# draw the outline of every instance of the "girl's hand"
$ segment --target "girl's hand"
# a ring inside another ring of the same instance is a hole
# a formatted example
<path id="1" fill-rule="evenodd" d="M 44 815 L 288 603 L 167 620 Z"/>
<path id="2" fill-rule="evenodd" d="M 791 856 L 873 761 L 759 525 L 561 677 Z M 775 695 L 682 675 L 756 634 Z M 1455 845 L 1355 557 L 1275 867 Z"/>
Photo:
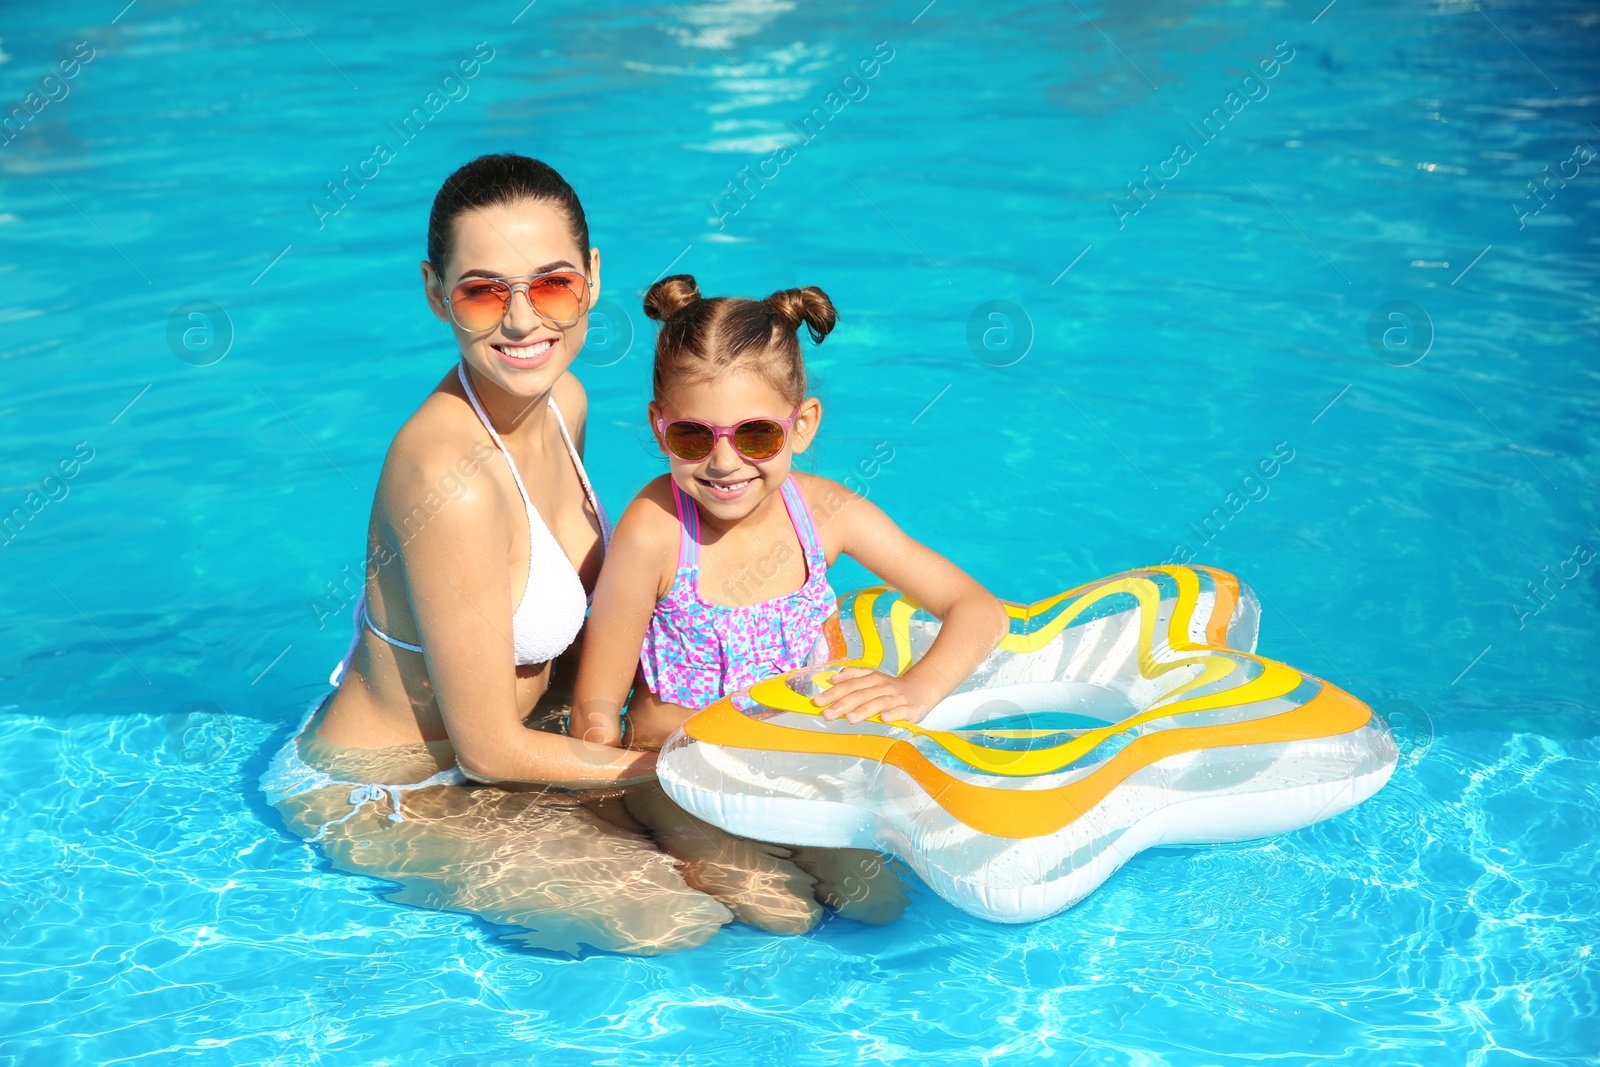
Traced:
<path id="1" fill-rule="evenodd" d="M 897 677 L 877 670 L 853 667 L 841 669 L 834 677 L 832 687 L 813 698 L 813 702 L 824 709 L 821 714 L 825 720 L 834 721 L 843 716 L 849 723 L 858 723 L 874 715 L 882 722 L 918 723 L 941 698 L 909 675 Z"/>

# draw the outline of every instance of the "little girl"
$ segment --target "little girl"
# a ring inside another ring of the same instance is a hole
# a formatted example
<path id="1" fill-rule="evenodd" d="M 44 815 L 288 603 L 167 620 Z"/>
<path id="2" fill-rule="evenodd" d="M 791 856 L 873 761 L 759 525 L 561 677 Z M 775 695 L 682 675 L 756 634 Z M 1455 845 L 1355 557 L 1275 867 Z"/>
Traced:
<path id="1" fill-rule="evenodd" d="M 803 321 L 817 344 L 833 329 L 837 313 L 818 287 L 779 291 L 764 300 L 701 296 L 693 277 L 678 274 L 655 283 L 644 297 L 645 313 L 662 323 L 656 345 L 650 423 L 671 471 L 645 486 L 618 521 L 595 592 L 573 704 L 572 735 L 613 745 L 621 740 L 620 710 L 628 701 L 629 742 L 656 748 L 694 712 L 756 681 L 820 660 L 822 624 L 837 605 L 826 569 L 845 553 L 943 621 L 936 640 L 918 663 L 900 677 L 865 669 L 844 670 L 817 700 L 823 718 L 917 722 L 982 663 L 1006 631 L 1007 616 L 1000 602 L 952 563 L 906 535 L 879 507 L 826 478 L 791 471 L 794 456 L 811 446 L 822 416 L 821 402 L 810 396 L 797 329 Z M 888 922 L 905 906 L 901 889 L 870 851 L 778 848 L 734 837 L 677 809 L 656 787 L 630 792 L 625 805 L 683 865 L 688 883 L 718 898 L 740 918 L 783 933 L 807 930 L 820 915 L 817 896 L 853 918 Z"/>

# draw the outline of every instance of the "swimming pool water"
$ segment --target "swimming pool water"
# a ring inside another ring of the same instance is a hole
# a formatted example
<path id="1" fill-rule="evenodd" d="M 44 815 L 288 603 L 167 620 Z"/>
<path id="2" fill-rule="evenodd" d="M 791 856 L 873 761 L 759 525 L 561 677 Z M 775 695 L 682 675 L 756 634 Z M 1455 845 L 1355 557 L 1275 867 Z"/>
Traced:
<path id="1" fill-rule="evenodd" d="M 959 4 L 801 5 L 788 2 L 470 6 L 138 3 L 10 9 L 0 36 L 4 112 L 39 92 L 0 153 L 0 514 L 26 509 L 0 549 L 0 1063 L 400 1064 L 922 1063 L 1486 1065 L 1595 1062 L 1597 900 L 1597 321 L 1597 16 L 1582 3 Z M 669 268 L 730 294 L 817 283 L 838 302 L 841 327 L 811 358 L 827 414 L 815 458 L 1005 597 L 1030 601 L 1105 573 L 1186 555 L 1241 574 L 1263 598 L 1262 650 L 1348 688 L 1391 720 L 1403 747 L 1393 782 L 1354 812 L 1266 842 L 1142 853 L 1075 909 L 1030 927 L 990 926 L 921 891 L 903 921 L 880 929 L 837 920 L 800 939 L 730 927 L 704 948 L 662 959 L 560 958 L 518 949 L 478 920 L 392 904 L 382 883 L 337 873 L 285 829 L 253 788 L 268 755 L 343 650 L 372 487 L 390 435 L 452 362 L 451 340 L 418 298 L 426 208 L 446 172 L 494 149 L 545 157 L 578 187 L 602 254 L 609 329 L 587 356 L 590 472 L 613 511 L 658 467 L 642 422 L 651 334 L 637 295 Z"/>

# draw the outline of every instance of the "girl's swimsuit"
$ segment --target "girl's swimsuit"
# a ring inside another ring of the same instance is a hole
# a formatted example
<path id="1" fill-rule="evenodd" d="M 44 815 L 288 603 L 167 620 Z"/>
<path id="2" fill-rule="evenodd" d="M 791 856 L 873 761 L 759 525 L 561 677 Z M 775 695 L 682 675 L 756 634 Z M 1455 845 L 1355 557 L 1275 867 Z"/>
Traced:
<path id="1" fill-rule="evenodd" d="M 653 611 L 641 653 L 641 671 L 646 685 L 663 701 L 698 710 L 753 682 L 827 658 L 821 625 L 836 608 L 836 597 L 826 578 L 827 562 L 820 540 L 795 478 L 790 474 L 782 488 L 782 498 L 801 545 L 807 568 L 807 580 L 797 592 L 752 605 L 731 607 L 706 602 L 698 594 L 699 517 L 693 498 L 674 483 L 672 489 L 680 525 L 680 554 L 674 583 Z M 759 585 L 764 559 L 754 567 Z M 771 556 L 774 565 L 787 557 Z"/>
<path id="2" fill-rule="evenodd" d="M 516 465 L 473 390 L 463 362 L 458 367 L 458 376 L 469 403 L 506 459 L 525 506 L 530 534 L 529 567 L 525 592 L 513 615 L 514 660 L 521 666 L 551 660 L 571 644 L 584 623 L 589 598 L 575 569 L 531 502 Z M 352 818 L 364 803 L 386 796 L 392 801 L 391 821 L 402 821 L 400 793 L 440 785 L 462 785 L 468 780 L 458 767 L 449 767 L 420 782 L 401 784 L 363 783 L 339 780 L 305 763 L 299 752 L 299 740 L 328 696 L 318 696 L 289 741 L 277 752 L 259 784 L 273 802 L 328 787 L 350 786 L 351 813 L 322 827 L 317 840 L 331 827 Z M 347 652 L 330 677 L 329 684 L 337 688 L 359 645 L 363 625 L 379 638 L 395 647 L 421 653 L 421 646 L 395 638 L 376 627 L 367 612 L 364 588 L 355 606 L 355 633 Z M 592 486 L 554 397 L 548 401 L 585 493 L 600 521 L 603 543 L 608 546 L 613 528 Z"/>

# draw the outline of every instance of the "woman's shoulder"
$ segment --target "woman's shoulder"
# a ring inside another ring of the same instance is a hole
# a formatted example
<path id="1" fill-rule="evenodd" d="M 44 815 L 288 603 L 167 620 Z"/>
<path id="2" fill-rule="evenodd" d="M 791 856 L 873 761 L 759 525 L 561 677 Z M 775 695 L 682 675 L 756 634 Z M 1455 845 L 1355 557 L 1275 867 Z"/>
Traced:
<path id="1" fill-rule="evenodd" d="M 581 382 L 571 371 L 567 371 L 557 381 L 552 390 L 552 397 L 564 420 L 570 433 L 576 437 L 582 434 L 586 423 L 588 400 L 586 392 Z"/>
<path id="2" fill-rule="evenodd" d="M 406 509 L 432 495 L 448 496 L 455 501 L 483 506 L 491 506 L 498 494 L 478 491 L 476 476 L 498 451 L 472 410 L 453 373 L 446 376 L 398 430 L 387 452 L 380 477 L 379 499 L 389 505 Z"/>

